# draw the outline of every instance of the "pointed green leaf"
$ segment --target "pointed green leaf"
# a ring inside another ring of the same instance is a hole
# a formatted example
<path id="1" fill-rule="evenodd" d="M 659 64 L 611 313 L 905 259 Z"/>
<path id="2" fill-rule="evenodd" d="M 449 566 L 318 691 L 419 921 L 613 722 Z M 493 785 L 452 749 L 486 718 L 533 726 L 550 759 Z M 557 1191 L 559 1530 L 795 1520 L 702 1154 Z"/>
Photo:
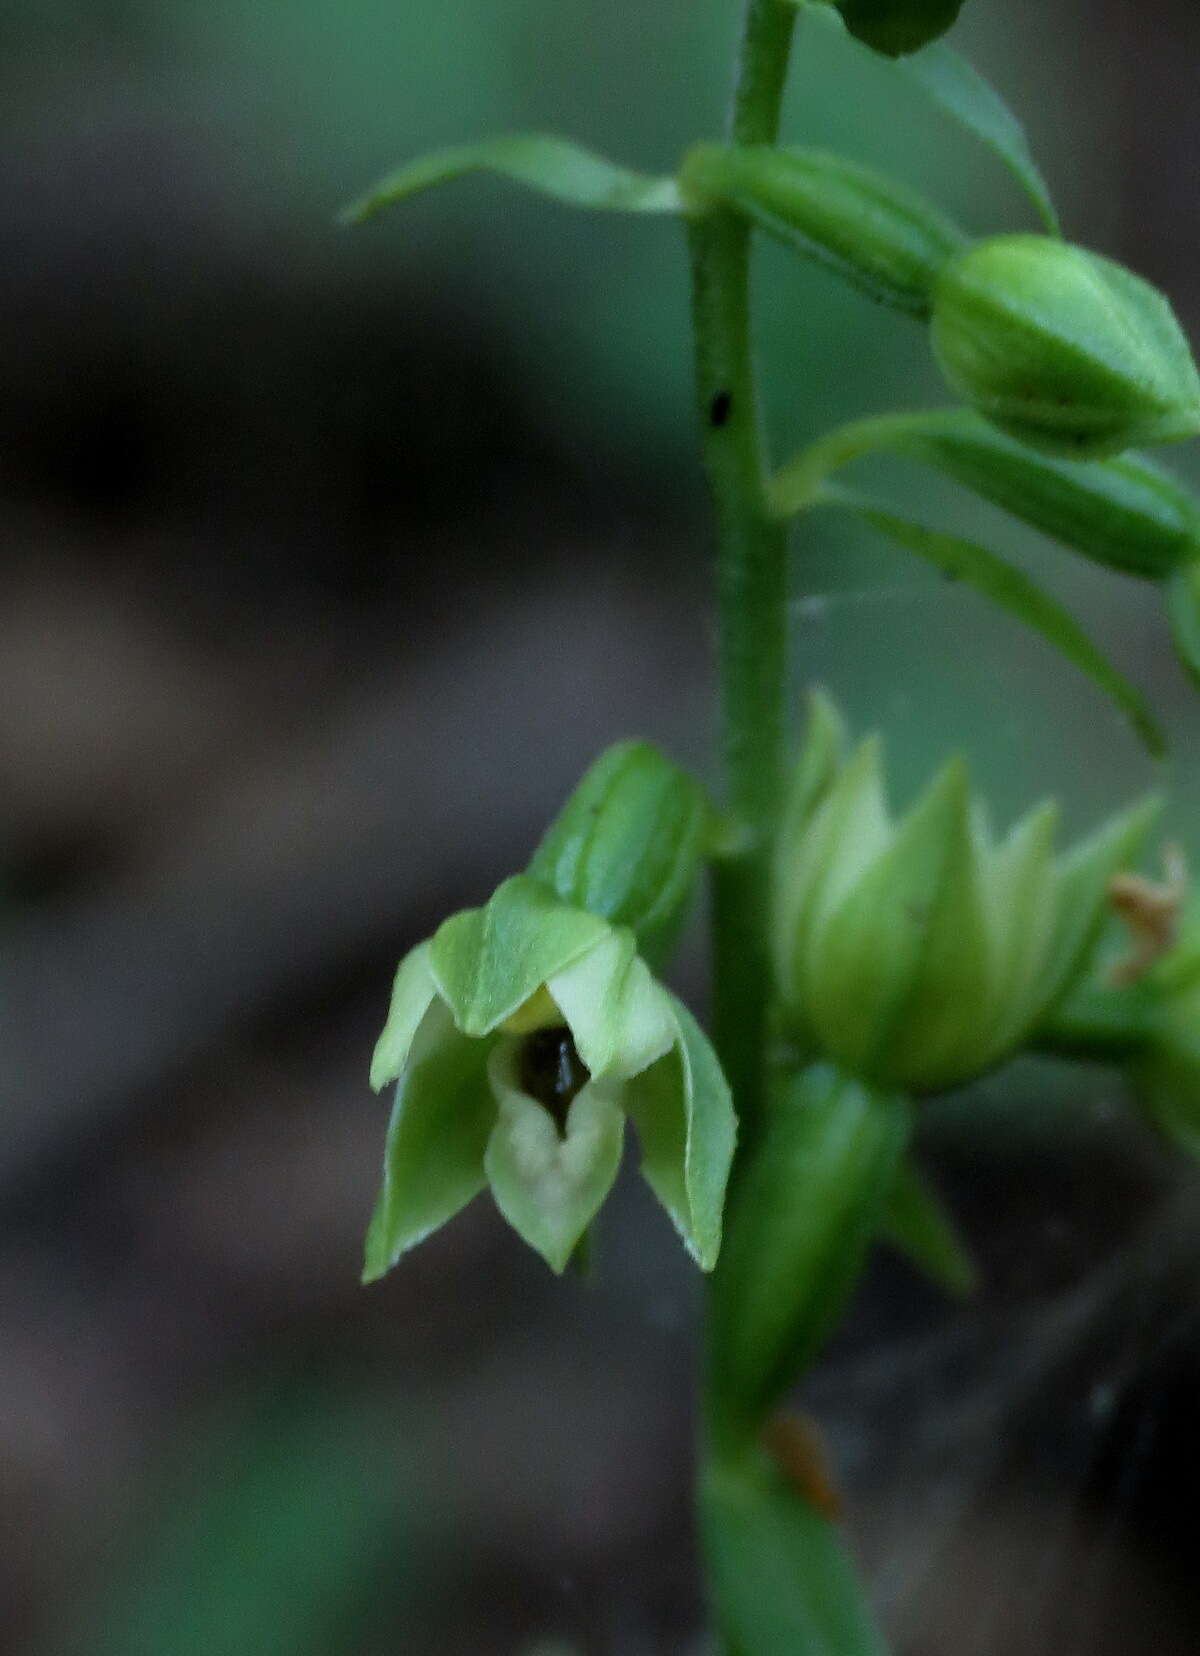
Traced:
<path id="1" fill-rule="evenodd" d="M 1060 234 L 1059 220 L 1046 183 L 1032 153 L 1022 125 L 998 92 L 969 62 L 941 40 L 897 64 L 901 71 L 917 84 L 936 106 L 996 154 L 1030 199 L 1050 234 Z"/>
<path id="2" fill-rule="evenodd" d="M 1107 886 L 1114 874 L 1133 866 L 1150 827 L 1163 808 L 1160 796 L 1149 796 L 1113 817 L 1059 861 L 1056 931 L 1048 950 L 1037 998 L 1047 1011 L 1073 988 L 1085 968 L 1105 922 Z"/>
<path id="3" fill-rule="evenodd" d="M 821 688 L 814 688 L 808 695 L 808 716 L 801 751 L 792 772 L 781 820 L 779 843 L 792 846 L 798 842 L 815 810 L 828 791 L 839 770 L 847 743 L 845 724 L 841 714 L 829 696 Z"/>
<path id="4" fill-rule="evenodd" d="M 883 1080 L 902 1076 L 906 1087 L 917 1094 L 940 1090 L 976 1067 L 982 1032 L 976 1019 L 964 1019 L 963 1006 L 990 1010 L 995 1004 L 998 975 L 997 942 L 986 887 L 989 848 L 979 810 L 973 808 L 965 783 L 949 821 L 942 869 L 929 912 L 918 961 L 879 1063 Z M 946 985 L 955 984 L 956 995 L 946 995 Z"/>
<path id="5" fill-rule="evenodd" d="M 1038 1015 L 1041 979 L 1057 920 L 1057 876 L 1051 850 L 1061 814 L 1055 801 L 1046 801 L 1032 810 L 1014 826 L 1004 844 L 998 848 L 993 866 L 991 887 L 993 923 L 1001 940 L 1000 978 L 996 990 L 996 1017 L 989 1058 L 1001 1056 L 1024 1038 L 1031 1020 Z"/>
<path id="6" fill-rule="evenodd" d="M 484 1151 L 497 1112 L 486 1074 L 489 1043 L 467 1039 L 456 1032 L 450 1014 L 439 1002 L 431 1004 L 413 1040 L 405 1072 L 398 1086 L 387 1135 L 382 1188 L 367 1236 L 363 1280 L 368 1283 L 384 1275 L 403 1253 L 455 1214 L 485 1186 Z"/>
<path id="7" fill-rule="evenodd" d="M 819 498 L 823 502 L 847 507 L 902 546 L 920 556 L 952 578 L 962 579 L 1045 639 L 1101 689 L 1124 714 L 1150 753 L 1160 756 L 1165 746 L 1162 732 L 1140 693 L 1101 653 L 1067 612 L 1022 572 L 978 544 L 919 525 L 880 508 L 861 495 L 828 484 Z"/>
<path id="8" fill-rule="evenodd" d="M 945 875 L 955 828 L 969 804 L 969 784 L 962 760 L 952 760 L 938 775 L 897 828 L 886 850 L 870 865 L 839 904 L 830 907 L 815 925 L 806 962 L 802 993 L 814 1025 L 821 1030 L 828 1053 L 857 1072 L 885 1082 L 892 1071 L 890 1056 L 894 1037 L 904 1018 L 906 1001 L 928 941 L 931 919 Z"/>
<path id="9" fill-rule="evenodd" d="M 887 1656 L 886 1647 L 838 1526 L 820 1514 L 771 1467 L 758 1462 L 745 1465 L 708 1467 L 702 1481 L 699 1505 L 701 1532 L 716 1620 L 730 1656 Z"/>
<path id="10" fill-rule="evenodd" d="M 429 964 L 430 944 L 425 941 L 407 954 L 397 970 L 386 1023 L 373 1054 L 370 1073 L 370 1085 L 376 1093 L 401 1074 L 418 1028 L 437 991 Z"/>
<path id="11" fill-rule="evenodd" d="M 623 1106 L 637 1129 L 642 1152 L 642 1173 L 667 1212 L 688 1249 L 703 1270 L 712 1270 L 720 1250 L 724 1196 L 736 1138 L 737 1125 L 730 1091 L 713 1048 L 685 1006 L 671 996 L 678 1038 L 674 1048 L 627 1086 Z"/>
<path id="12" fill-rule="evenodd" d="M 634 936 L 626 928 L 605 928 L 605 935 L 571 964 L 547 979 L 547 987 L 571 1031 L 579 1056 L 594 1077 L 623 1080 L 642 1072 L 676 1042 L 676 1028 L 669 997 L 637 954 Z"/>
<path id="13" fill-rule="evenodd" d="M 785 995 L 799 1017 L 803 1018 L 809 964 L 803 945 L 817 924 L 819 904 L 824 913 L 851 887 L 864 867 L 886 846 L 891 827 L 883 786 L 880 738 L 874 734 L 864 739 L 833 781 L 824 799 L 797 839 L 778 840 L 771 911 L 772 945 L 778 979 Z"/>
<path id="14" fill-rule="evenodd" d="M 500 1108 L 483 1158 L 495 1201 L 510 1226 L 559 1273 L 563 1271 L 616 1179 L 622 1152 L 624 1120 L 614 1087 L 592 1080 L 571 1103 L 563 1134 L 547 1110 L 519 1089 L 512 1069 L 513 1045 L 502 1041 L 494 1050 L 488 1073 Z"/>
<path id="15" fill-rule="evenodd" d="M 796 848 L 781 848 L 781 884 L 791 927 L 818 926 L 888 842 L 892 826 L 884 786 L 881 737 L 875 733 L 865 737 L 836 777 Z"/>
<path id="16" fill-rule="evenodd" d="M 973 1292 L 978 1284 L 977 1266 L 952 1217 L 912 1156 L 908 1155 L 901 1159 L 884 1211 L 881 1230 L 881 1237 L 952 1295 L 964 1296 Z"/>
<path id="17" fill-rule="evenodd" d="M 435 981 L 464 1034 L 485 1036 L 518 1010 L 553 974 L 561 970 L 611 932 L 604 921 L 562 903 L 547 887 L 526 875 L 517 875 L 501 884 L 483 908 L 463 911 L 446 920 L 432 939 L 429 960 Z"/>
<path id="18" fill-rule="evenodd" d="M 944 42 L 936 41 L 914 51 L 922 40 L 910 34 L 911 45 L 901 45 L 901 51 L 915 54 L 894 57 L 896 70 L 917 85 L 938 109 L 990 149 L 1001 160 L 1031 200 L 1047 229 L 1057 235 L 1060 226 L 1044 177 L 1036 164 L 1020 121 L 997 92 L 974 67 Z M 854 41 L 853 33 L 846 27 L 847 13 L 824 4 L 810 7 L 810 15 Z M 936 13 L 940 6 L 945 27 L 952 23 L 959 6 L 952 0 L 920 0 Z M 859 0 L 865 6 L 901 4 L 903 0 Z M 871 49 L 865 40 L 854 44 L 853 49 Z"/>
<path id="19" fill-rule="evenodd" d="M 343 222 L 361 223 L 383 209 L 423 191 L 479 171 L 496 174 L 574 207 L 644 213 L 679 213 L 680 205 L 675 179 L 647 176 L 610 162 L 571 141 L 553 135 L 529 134 L 505 136 L 450 148 L 421 157 L 392 172 L 342 213 Z"/>
<path id="20" fill-rule="evenodd" d="M 814 1356 L 839 1318 L 859 1276 L 910 1127 L 904 1099 L 875 1090 L 828 1065 L 817 1065 L 787 1079 L 774 1096 L 763 1135 L 740 1168 L 727 1208 L 721 1263 L 713 1278 L 711 1343 L 716 1407 L 727 1426 L 754 1431 L 772 1405 Z"/>

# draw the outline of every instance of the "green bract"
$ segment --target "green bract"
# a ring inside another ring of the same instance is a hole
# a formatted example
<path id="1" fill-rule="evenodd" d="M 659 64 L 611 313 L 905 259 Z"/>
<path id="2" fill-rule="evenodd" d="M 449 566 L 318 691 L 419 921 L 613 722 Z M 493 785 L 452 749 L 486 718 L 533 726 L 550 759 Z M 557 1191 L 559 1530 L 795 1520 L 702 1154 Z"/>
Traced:
<path id="1" fill-rule="evenodd" d="M 928 316 L 936 277 L 949 259 L 966 245 L 963 233 L 940 211 L 903 184 L 871 168 L 836 155 L 814 150 L 779 149 L 765 145 L 732 147 L 701 143 L 688 152 L 678 184 L 688 211 L 701 212 L 715 204 L 732 207 L 784 243 L 829 268 L 876 299 L 919 317 Z"/>
<path id="2" fill-rule="evenodd" d="M 1050 854 L 1058 813 L 1052 801 L 1034 808 L 1003 840 L 995 841 L 982 806 L 971 798 L 964 762 L 952 760 L 899 822 L 892 821 L 885 795 L 879 738 L 869 737 L 843 766 L 828 739 L 832 717 L 825 711 L 814 724 L 822 755 L 823 787 L 813 789 L 813 763 L 802 761 L 798 777 L 805 803 L 791 810 L 775 863 L 773 946 L 785 1029 L 792 1039 L 878 1085 L 925 1093 L 959 1083 L 1011 1054 L 1082 971 L 1101 922 L 1107 880 L 1134 854 L 1157 805 L 1151 800 L 1135 805 L 1058 861 Z"/>
<path id="3" fill-rule="evenodd" d="M 664 958 L 683 919 L 701 862 L 711 847 L 716 817 L 701 786 L 646 741 L 623 741 L 612 746 L 593 763 L 541 841 L 528 869 L 566 902 L 634 931 L 642 957 L 656 963 Z"/>
<path id="4" fill-rule="evenodd" d="M 932 315 L 932 344 L 947 380 L 988 418 L 1019 440 L 1050 452 L 1085 458 L 1112 454 L 1132 446 L 1185 439 L 1200 432 L 1200 377 L 1169 303 L 1155 288 L 1113 261 L 1053 238 L 1019 233 L 980 241 L 948 263 L 937 278 Z"/>
<path id="5" fill-rule="evenodd" d="M 729 1092 L 711 1046 L 686 1009 L 653 976 L 637 952 L 633 932 L 566 903 L 538 880 L 521 874 L 504 882 L 484 907 L 455 914 L 404 959 L 397 973 L 389 1015 L 372 1063 L 372 1086 L 398 1082 L 387 1139 L 383 1186 L 367 1238 L 364 1278 L 384 1275 L 402 1253 L 447 1220 L 488 1184 L 505 1219 L 557 1271 L 562 1271 L 616 1178 L 627 1116 L 642 1138 L 642 1171 L 699 1264 L 711 1269 L 719 1250 L 723 1194 L 734 1142 L 735 1121 Z"/>

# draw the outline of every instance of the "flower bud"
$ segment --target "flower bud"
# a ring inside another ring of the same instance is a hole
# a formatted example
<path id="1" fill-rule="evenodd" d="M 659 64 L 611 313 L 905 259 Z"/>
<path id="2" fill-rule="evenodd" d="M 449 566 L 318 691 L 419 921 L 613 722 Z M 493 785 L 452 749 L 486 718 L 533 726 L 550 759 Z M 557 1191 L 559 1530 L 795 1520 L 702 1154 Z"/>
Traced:
<path id="1" fill-rule="evenodd" d="M 612 746 L 592 764 L 544 836 L 529 866 L 529 873 L 549 886 L 564 902 L 635 932 L 641 954 L 655 963 L 664 959 L 683 919 L 701 863 L 710 848 L 715 816 L 702 787 L 656 748 L 645 741 L 623 741 Z"/>
<path id="2" fill-rule="evenodd" d="M 1018 233 L 979 241 L 945 265 L 937 280 L 932 309 L 932 345 L 948 382 L 996 425 L 1032 447 L 1081 459 L 1114 454 L 1134 445 L 1182 440 L 1200 433 L 1200 377 L 1169 303 L 1156 289 L 1120 265 L 1084 249 L 1046 237 Z"/>
<path id="3" fill-rule="evenodd" d="M 1102 565 L 1139 577 L 1160 580 L 1200 556 L 1200 505 L 1180 483 L 1143 456 L 1131 454 L 1093 462 L 1067 460 L 1039 453 L 1003 434 L 971 411 L 953 410 L 892 421 L 895 436 L 886 442 L 887 450 L 920 459 L 1019 519 Z"/>
<path id="4" fill-rule="evenodd" d="M 713 1281 L 713 1392 L 724 1412 L 760 1420 L 815 1355 L 843 1311 L 879 1225 L 911 1127 L 905 1098 L 871 1087 L 827 1064 L 815 1064 L 777 1081 L 762 1137 L 749 1151 L 731 1202 L 721 1274 Z"/>
<path id="5" fill-rule="evenodd" d="M 876 1085 L 926 1093 L 957 1084 L 1013 1053 L 1081 973 L 1102 922 L 1107 881 L 1135 852 L 1156 805 L 1150 800 L 1115 818 L 1067 856 L 1054 860 L 1050 851 L 1058 813 L 1050 801 L 1034 809 L 997 843 L 981 805 L 972 799 L 963 761 L 952 759 L 899 823 L 892 821 L 885 796 L 879 739 L 869 737 L 842 767 L 798 836 L 779 839 L 774 880 L 773 941 L 783 1031 L 805 1051 L 827 1057 Z"/>
<path id="6" fill-rule="evenodd" d="M 947 32 L 957 19 L 964 0 L 837 0 L 838 7 L 849 32 L 877 52 L 892 57 L 904 55 L 915 51 Z"/>
<path id="7" fill-rule="evenodd" d="M 813 150 L 786 150 L 765 146 L 725 147 L 701 143 L 688 152 L 680 177 L 680 191 L 690 211 L 702 212 L 714 205 L 731 207 L 792 248 L 830 268 L 874 298 L 920 317 L 928 317 L 935 280 L 949 259 L 966 245 L 964 235 L 937 209 L 896 180 L 846 158 Z"/>

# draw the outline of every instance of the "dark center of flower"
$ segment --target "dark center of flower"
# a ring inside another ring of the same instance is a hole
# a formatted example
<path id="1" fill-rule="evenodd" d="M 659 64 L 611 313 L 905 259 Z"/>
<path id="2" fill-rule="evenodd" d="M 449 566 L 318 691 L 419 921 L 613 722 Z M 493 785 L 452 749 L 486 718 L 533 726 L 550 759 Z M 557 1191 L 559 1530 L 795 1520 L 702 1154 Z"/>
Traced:
<path id="1" fill-rule="evenodd" d="M 518 1057 L 517 1070 L 521 1090 L 545 1107 L 562 1131 L 571 1103 L 590 1078 L 590 1072 L 579 1057 L 570 1030 L 565 1026 L 537 1030 L 524 1038 Z"/>

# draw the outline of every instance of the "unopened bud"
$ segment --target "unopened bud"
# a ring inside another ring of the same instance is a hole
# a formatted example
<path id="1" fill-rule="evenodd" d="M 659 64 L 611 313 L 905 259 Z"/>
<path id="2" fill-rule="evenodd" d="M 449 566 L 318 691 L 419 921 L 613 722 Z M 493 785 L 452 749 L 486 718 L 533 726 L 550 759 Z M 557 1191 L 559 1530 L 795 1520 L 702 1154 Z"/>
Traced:
<path id="1" fill-rule="evenodd" d="M 955 23 L 964 0 L 837 0 L 838 7 L 849 32 L 877 52 L 892 57 L 904 55 L 915 51 L 944 34 Z"/>
<path id="2" fill-rule="evenodd" d="M 977 243 L 946 264 L 938 277 L 932 311 L 932 347 L 949 382 L 992 422 L 1031 447 L 1080 459 L 1114 454 L 1132 446 L 1182 440 L 1200 433 L 1200 377 L 1170 305 L 1159 291 L 1120 265 L 1081 248 L 1042 235 L 1003 235 Z"/>
<path id="3" fill-rule="evenodd" d="M 611 747 L 592 764 L 544 836 L 530 864 L 529 873 L 552 889 L 562 901 L 635 932 L 641 954 L 655 962 L 662 960 L 683 919 L 699 868 L 712 843 L 714 812 L 701 786 L 648 742 L 626 740 Z"/>

